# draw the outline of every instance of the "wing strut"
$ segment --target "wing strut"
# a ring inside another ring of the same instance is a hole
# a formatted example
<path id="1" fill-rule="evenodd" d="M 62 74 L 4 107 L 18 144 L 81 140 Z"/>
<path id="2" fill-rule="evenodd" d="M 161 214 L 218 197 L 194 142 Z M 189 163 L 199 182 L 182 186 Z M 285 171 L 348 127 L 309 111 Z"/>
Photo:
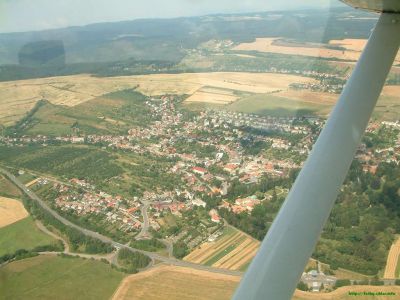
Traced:
<path id="1" fill-rule="evenodd" d="M 236 300 L 290 300 L 303 271 L 312 253 L 350 166 L 356 151 L 399 48 L 400 40 L 400 15 L 383 13 L 380 18 L 352 75 L 345 87 L 340 98 L 312 150 L 305 164 L 263 242 L 261 247 L 232 298 Z"/>

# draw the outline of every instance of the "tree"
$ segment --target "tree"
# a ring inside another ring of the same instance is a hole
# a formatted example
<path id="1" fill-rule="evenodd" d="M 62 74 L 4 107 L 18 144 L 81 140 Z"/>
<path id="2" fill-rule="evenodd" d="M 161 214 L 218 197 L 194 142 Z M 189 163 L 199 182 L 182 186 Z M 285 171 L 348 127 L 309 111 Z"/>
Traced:
<path id="1" fill-rule="evenodd" d="M 189 250 L 187 246 L 184 242 L 180 241 L 177 241 L 173 246 L 173 254 L 176 258 L 180 258 L 179 259 L 184 257 L 188 254 Z"/>
<path id="2" fill-rule="evenodd" d="M 308 285 L 301 281 L 300 281 L 297 286 L 297 289 L 304 291 L 309 291 Z"/>

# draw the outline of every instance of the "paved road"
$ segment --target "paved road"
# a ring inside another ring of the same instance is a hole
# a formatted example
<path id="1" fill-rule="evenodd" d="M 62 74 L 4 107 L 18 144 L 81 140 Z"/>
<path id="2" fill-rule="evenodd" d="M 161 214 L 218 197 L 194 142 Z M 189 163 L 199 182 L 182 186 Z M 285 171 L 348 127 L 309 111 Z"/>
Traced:
<path id="1" fill-rule="evenodd" d="M 84 234 L 91 237 L 99 240 L 106 243 L 109 243 L 113 246 L 120 249 L 125 248 L 131 250 L 129 251 L 141 253 L 148 256 L 154 261 L 160 261 L 172 265 L 190 268 L 207 271 L 211 272 L 216 273 L 239 276 L 243 275 L 243 272 L 229 270 L 216 268 L 197 264 L 184 261 L 173 258 L 168 258 L 158 254 L 133 248 L 126 245 L 124 245 L 96 232 L 83 228 L 73 223 L 61 216 L 53 210 L 42 200 L 33 192 L 29 189 L 22 183 L 13 175 L 9 172 L 1 168 L 0 169 L 0 173 L 3 173 L 5 175 L 26 194 L 33 200 L 37 202 L 41 207 L 52 215 L 52 216 L 65 225 L 74 228 Z"/>
<path id="2" fill-rule="evenodd" d="M 148 231 L 150 223 L 149 225 L 149 222 L 148 211 L 150 204 L 148 201 L 143 201 L 145 200 L 141 201 L 143 205 L 141 208 L 141 213 L 143 217 L 143 221 L 142 228 L 140 232 L 135 238 L 137 240 L 149 238 L 151 237 Z"/>

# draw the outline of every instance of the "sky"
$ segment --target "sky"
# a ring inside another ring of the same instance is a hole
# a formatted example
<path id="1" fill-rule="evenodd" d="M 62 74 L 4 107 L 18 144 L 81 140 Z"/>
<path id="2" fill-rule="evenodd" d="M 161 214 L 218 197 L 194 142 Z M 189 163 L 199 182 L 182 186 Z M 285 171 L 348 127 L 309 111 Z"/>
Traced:
<path id="1" fill-rule="evenodd" d="M 103 22 L 110 22 L 143 18 L 168 18 L 184 16 L 194 16 L 218 13 L 235 13 L 278 10 L 282 9 L 286 10 L 304 8 L 327 8 L 341 4 L 338 0 L 143 0 L 38 0 L 0 0 L 0 32 L 16 32 L 49 29 Z"/>

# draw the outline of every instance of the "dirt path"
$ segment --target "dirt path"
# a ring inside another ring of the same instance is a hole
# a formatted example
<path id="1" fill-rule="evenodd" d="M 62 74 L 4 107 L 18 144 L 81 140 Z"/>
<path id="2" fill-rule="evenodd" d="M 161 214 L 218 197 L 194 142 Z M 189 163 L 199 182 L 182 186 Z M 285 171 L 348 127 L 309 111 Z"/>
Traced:
<path id="1" fill-rule="evenodd" d="M 45 227 L 40 221 L 36 220 L 35 222 L 37 227 L 43 232 L 48 235 L 49 235 L 58 240 L 61 240 L 64 246 L 64 253 L 66 253 L 66 254 L 70 252 L 70 250 L 68 242 L 58 235 L 52 232 Z"/>
<path id="2" fill-rule="evenodd" d="M 61 253 L 68 254 L 66 255 L 78 256 L 82 258 L 86 258 L 88 259 L 92 258 L 98 260 L 105 259 L 111 263 L 119 267 L 117 260 L 117 252 L 113 252 L 105 255 L 92 254 L 76 253 L 70 252 L 70 248 L 68 242 L 64 239 L 63 238 L 47 229 L 40 221 L 36 220 L 35 222 L 37 226 L 40 230 L 46 234 L 47 234 L 58 240 L 61 240 L 64 246 L 64 251 L 62 252 L 42 252 L 39 254 L 44 255 L 57 255 Z"/>
<path id="3" fill-rule="evenodd" d="M 387 262 L 384 274 L 384 278 L 387 279 L 395 279 L 396 277 L 396 269 L 397 265 L 400 255 L 400 238 L 398 238 L 392 245 L 391 247 L 388 255 Z"/>

